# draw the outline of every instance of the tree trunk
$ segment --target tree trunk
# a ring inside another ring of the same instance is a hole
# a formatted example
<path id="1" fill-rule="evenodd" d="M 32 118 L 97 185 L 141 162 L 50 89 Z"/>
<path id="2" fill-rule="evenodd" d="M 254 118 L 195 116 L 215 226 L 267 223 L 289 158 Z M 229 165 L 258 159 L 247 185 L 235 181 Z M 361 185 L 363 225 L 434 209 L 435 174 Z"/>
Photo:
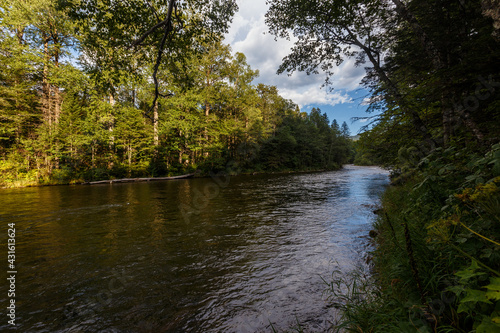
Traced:
<path id="1" fill-rule="evenodd" d="M 205 149 L 208 144 L 209 139 L 208 134 L 208 119 L 209 115 L 210 107 L 209 103 L 206 100 L 205 105 L 205 114 L 206 120 L 205 118 L 206 124 L 206 125 L 204 129 L 204 135 L 205 143 L 204 147 Z M 207 158 L 209 154 L 206 150 L 203 155 L 204 155 L 205 158 Z M 207 83 L 208 85 L 208 82 Z"/>
<path id="2" fill-rule="evenodd" d="M 182 164 L 182 160 L 183 150 L 181 146 L 182 145 L 179 145 L 178 160 L 179 164 Z M 182 131 L 179 131 L 179 136 L 181 139 L 183 135 Z"/>
<path id="3" fill-rule="evenodd" d="M 158 102 L 156 101 L 154 105 L 153 112 L 153 133 L 154 145 L 157 146 L 159 145 L 159 141 L 158 124 L 159 119 L 158 114 Z"/>
<path id="4" fill-rule="evenodd" d="M 208 120 L 210 109 L 210 104 L 207 99 L 206 101 L 205 99 L 205 109 L 206 125 L 204 129 L 204 130 L 205 145 L 204 150 L 208 144 L 209 139 L 208 134 Z M 207 92 L 211 85 L 210 78 L 211 70 L 210 66 L 206 74 L 207 75 L 206 82 L 206 86 Z M 204 156 L 206 159 L 209 155 L 208 151 L 204 151 Z"/>
<path id="5" fill-rule="evenodd" d="M 18 40 L 18 44 L 21 45 L 24 43 L 23 36 L 24 38 L 24 27 L 18 26 L 20 27 L 16 27 L 16 36 Z"/>
<path id="6" fill-rule="evenodd" d="M 245 116 L 245 140 L 248 141 L 249 135 L 248 131 L 249 125 L 249 121 L 247 116 Z"/>
<path id="7" fill-rule="evenodd" d="M 443 146 L 447 147 L 453 134 L 454 119 L 453 118 L 453 108 L 449 104 L 444 90 L 441 95 L 442 122 L 443 132 Z"/>
<path id="8" fill-rule="evenodd" d="M 91 149 L 91 160 L 92 168 L 95 168 L 95 142 L 96 141 L 92 142 Z"/>
<path id="9" fill-rule="evenodd" d="M 132 154 L 133 150 L 130 141 L 127 147 L 128 153 L 127 151 L 128 159 L 128 173 L 130 177 L 131 175 L 131 170 L 132 158 Z"/>
<path id="10" fill-rule="evenodd" d="M 204 150 L 205 150 L 203 154 L 206 159 L 209 155 L 208 151 L 206 151 L 206 146 L 207 148 L 209 140 L 208 131 L 208 122 L 209 110 L 210 108 L 208 103 L 207 102 L 205 106 L 205 110 L 206 124 L 204 130 L 204 140 L 205 138 Z"/>
<path id="11" fill-rule="evenodd" d="M 50 91 L 49 78 L 48 80 L 49 74 L 49 63 L 50 59 L 49 48 L 49 36 L 43 33 L 44 56 L 44 60 L 42 76 L 42 96 L 41 100 L 42 108 L 42 112 L 43 118 L 45 123 L 51 126 L 51 120 L 50 99 Z"/>
<path id="12" fill-rule="evenodd" d="M 109 145 L 110 153 L 110 160 L 108 166 L 110 168 L 114 167 L 113 157 L 114 153 L 115 139 L 113 132 L 114 132 L 113 108 L 115 104 L 115 100 L 113 95 L 112 92 L 109 96 L 109 102 L 112 107 L 112 112 L 111 110 L 109 125 L 108 130 L 110 133 L 110 140 Z"/>
<path id="13" fill-rule="evenodd" d="M 477 124 L 476 123 L 472 118 L 470 113 L 466 108 L 461 105 L 454 107 L 460 118 L 464 123 L 466 127 L 470 130 L 478 142 L 480 143 L 484 141 L 484 135 Z"/>
<path id="14" fill-rule="evenodd" d="M 385 71 L 381 68 L 378 56 L 374 55 L 372 50 L 359 41 L 356 38 L 354 44 L 363 49 L 368 57 L 374 68 L 380 80 L 386 84 L 390 93 L 395 100 L 398 104 L 404 111 L 406 113 L 410 115 L 414 126 L 420 132 L 423 137 L 425 142 L 429 145 L 431 150 L 435 148 L 437 144 L 430 134 L 426 125 L 420 117 L 417 111 L 413 107 L 409 106 L 400 92 L 398 88 L 392 80 L 386 75 Z"/>
<path id="15" fill-rule="evenodd" d="M 19 27 L 17 28 L 16 29 L 16 34 L 19 47 L 20 45 L 21 47 L 23 43 L 24 29 L 23 27 Z M 17 89 L 15 91 L 15 104 L 16 108 L 18 117 L 22 117 L 21 112 L 21 108 L 19 100 L 19 93 Z M 22 125 L 19 121 L 16 130 L 16 144 L 19 144 L 21 139 Z M 15 86 L 19 86 L 19 78 L 17 75 L 14 80 Z"/>
<path id="16" fill-rule="evenodd" d="M 56 85 L 52 85 L 52 87 L 54 91 L 54 122 L 56 125 L 59 121 L 60 115 L 60 108 L 61 104 L 60 91 L 58 86 Z M 54 59 L 54 64 L 56 68 L 59 68 L 59 58 L 60 54 L 59 50 L 58 41 L 59 40 L 55 39 L 54 42 L 56 46 L 55 48 Z"/>
<path id="17" fill-rule="evenodd" d="M 110 145 L 114 145 L 114 138 L 113 134 L 114 128 L 114 122 L 111 118 L 110 120 L 108 129 L 111 134 L 110 139 Z M 115 100 L 113 94 L 110 94 L 109 97 L 109 102 L 112 107 L 116 106 L 115 105 Z M 112 112 L 110 115 L 110 118 L 114 117 L 113 116 Z M 111 146 L 110 147 L 111 149 Z"/>

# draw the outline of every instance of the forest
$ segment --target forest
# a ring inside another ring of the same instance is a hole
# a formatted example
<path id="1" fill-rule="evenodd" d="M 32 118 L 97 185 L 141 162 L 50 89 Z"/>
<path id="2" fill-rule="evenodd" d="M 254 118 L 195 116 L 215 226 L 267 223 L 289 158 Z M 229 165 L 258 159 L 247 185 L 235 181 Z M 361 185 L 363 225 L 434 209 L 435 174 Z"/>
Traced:
<path id="1" fill-rule="evenodd" d="M 390 168 L 392 184 L 385 192 L 373 232 L 375 248 L 371 255 L 371 274 L 356 271 L 327 283 L 332 304 L 343 312 L 336 329 L 357 332 L 500 332 L 500 95 L 500 3 L 496 0 L 405 0 L 269 0 L 266 21 L 270 33 L 279 38 L 292 38 L 296 41 L 289 55 L 284 58 L 278 73 L 308 72 L 335 75 L 336 67 L 351 58 L 367 72 L 361 84 L 370 92 L 366 126 L 358 141 L 349 142 L 347 123 L 339 127 L 316 108 L 306 115 L 291 101 L 280 96 L 276 87 L 251 83 L 259 73 L 248 65 L 242 53 L 233 54 L 222 38 L 237 8 L 235 1 L 188 0 L 180 1 L 16 0 L 1 0 L 0 81 L 0 178 L 3 186 L 76 182 L 117 177 L 155 176 L 224 169 L 228 163 L 237 163 L 244 172 L 336 169 L 353 158 L 358 165 L 378 165 Z"/>
<path id="2" fill-rule="evenodd" d="M 336 169 L 352 157 L 347 124 L 330 123 L 326 115 L 315 107 L 309 114 L 301 111 L 295 103 L 280 96 L 276 86 L 251 83 L 260 74 L 248 65 L 244 54 L 232 52 L 222 39 L 235 5 L 230 2 L 218 3 L 208 12 L 196 12 L 196 3 L 180 3 L 173 12 L 167 40 L 162 38 L 163 31 L 140 36 L 155 24 L 155 15 L 165 15 L 160 1 L 150 8 L 135 9 L 124 2 L 79 2 L 46 0 L 26 1 L 1 2 L 0 78 L 0 186 L 9 187 L 86 182 L 92 180 L 132 177 L 153 177 L 196 172 L 201 175 L 224 169 L 228 163 L 238 164 L 240 172 L 269 172 L 289 170 L 321 170 Z M 221 17 L 209 26 L 204 25 L 215 11 Z"/>

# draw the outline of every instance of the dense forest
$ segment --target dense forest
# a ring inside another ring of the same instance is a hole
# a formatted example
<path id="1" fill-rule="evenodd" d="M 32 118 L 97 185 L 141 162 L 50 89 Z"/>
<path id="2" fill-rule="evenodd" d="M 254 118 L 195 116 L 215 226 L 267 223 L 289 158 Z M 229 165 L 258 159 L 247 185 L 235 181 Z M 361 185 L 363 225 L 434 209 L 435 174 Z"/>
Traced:
<path id="1" fill-rule="evenodd" d="M 25 1 L 1 1 L 0 60 L 3 69 L 0 75 L 0 185 L 9 186 L 82 182 L 92 180 L 131 177 L 152 177 L 224 169 L 228 163 L 237 164 L 240 171 L 265 172 L 270 171 L 336 169 L 351 156 L 346 125 L 341 128 L 315 108 L 308 114 L 301 112 L 293 102 L 280 96 L 276 87 L 263 84 L 253 85 L 252 81 L 258 76 L 258 71 L 251 69 L 242 53 L 232 53 L 230 47 L 223 43 L 223 34 L 236 7 L 232 2 L 215 3 L 203 12 L 195 2 L 175 3 L 166 32 L 147 30 L 157 25 L 155 16 L 166 15 L 169 10 L 159 2 L 148 6 L 141 2 L 134 3 L 139 7 L 119 2 L 78 2 L 49 0 Z"/>
<path id="2" fill-rule="evenodd" d="M 491 0 L 457 1 L 436 0 L 345 1 L 285 1 L 273 0 L 267 18 L 271 31 L 282 38 L 293 34 L 297 39 L 293 50 L 283 61 L 280 72 L 303 70 L 312 73 L 322 70 L 333 72 L 336 65 L 348 58 L 355 58 L 358 64 L 367 68 L 363 85 L 371 91 L 367 130 L 355 144 L 357 152 L 355 164 L 376 164 L 391 167 L 393 184 L 383 196 L 383 207 L 377 211 L 379 218 L 371 235 L 375 237 L 376 249 L 373 254 L 374 274 L 370 279 L 357 270 L 349 276 L 336 278 L 329 286 L 334 303 L 344 311 L 338 328 L 356 332 L 500 332 L 500 94 L 500 2 Z"/>

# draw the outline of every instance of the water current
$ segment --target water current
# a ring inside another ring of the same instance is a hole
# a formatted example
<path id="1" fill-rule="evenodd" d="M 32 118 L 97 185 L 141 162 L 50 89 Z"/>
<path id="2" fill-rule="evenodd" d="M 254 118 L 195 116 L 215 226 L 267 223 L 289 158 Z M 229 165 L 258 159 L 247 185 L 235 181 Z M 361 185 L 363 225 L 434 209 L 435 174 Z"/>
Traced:
<path id="1" fill-rule="evenodd" d="M 348 271 L 365 260 L 370 247 L 367 235 L 375 218 L 373 211 L 379 203 L 379 196 L 388 183 L 388 172 L 376 167 L 345 166 L 342 170 L 329 172 L 205 178 L 140 183 L 82 186 L 61 186 L 0 190 L 0 237 L 6 259 L 8 223 L 15 223 L 16 237 L 15 328 L 11 327 L 6 316 L 0 320 L 0 331 L 41 332 L 272 332 L 272 328 L 285 330 L 300 324 L 305 331 L 326 332 L 336 314 L 325 293 L 326 284 L 334 270 Z M 4 310 L 9 304 L 8 283 L 1 283 L 0 303 Z M 9 270 L 5 260 L 4 273 Z"/>

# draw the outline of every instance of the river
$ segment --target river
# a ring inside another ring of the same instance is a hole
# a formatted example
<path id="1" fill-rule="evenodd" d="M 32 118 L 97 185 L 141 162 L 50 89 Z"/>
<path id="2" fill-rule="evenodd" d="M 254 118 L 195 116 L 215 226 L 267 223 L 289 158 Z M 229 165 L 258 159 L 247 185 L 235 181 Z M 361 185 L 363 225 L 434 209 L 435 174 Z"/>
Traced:
<path id="1" fill-rule="evenodd" d="M 388 183 L 388 172 L 376 167 L 347 166 L 341 170 L 332 172 L 204 178 L 141 183 L 83 186 L 59 186 L 0 190 L 0 232 L 5 260 L 7 256 L 7 231 L 9 223 L 16 223 L 15 297 L 8 297 L 8 283 L 1 283 L 0 303 L 4 310 L 15 298 L 16 326 L 11 328 L 6 315 L 0 321 L 0 331 L 41 332 L 272 332 L 271 322 L 276 330 L 289 329 L 299 322 L 306 331 L 325 332 L 335 317 L 335 308 L 329 305 L 322 278 L 328 280 L 334 270 L 348 271 L 365 259 L 368 249 L 368 235 L 381 192 Z M 9 271 L 6 259 L 2 271 Z"/>

